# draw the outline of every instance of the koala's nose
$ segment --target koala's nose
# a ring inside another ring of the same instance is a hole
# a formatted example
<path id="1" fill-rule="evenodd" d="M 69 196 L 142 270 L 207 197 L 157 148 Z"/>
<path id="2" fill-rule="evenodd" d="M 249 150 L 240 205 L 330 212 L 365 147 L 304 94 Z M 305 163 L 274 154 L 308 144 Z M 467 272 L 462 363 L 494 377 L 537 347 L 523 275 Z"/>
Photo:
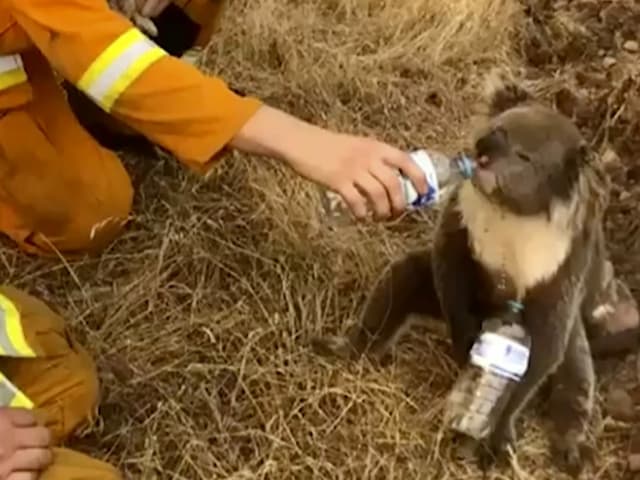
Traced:
<path id="1" fill-rule="evenodd" d="M 477 162 L 478 166 L 483 167 L 483 168 L 489 166 L 490 162 L 490 160 L 488 156 L 484 155 L 477 157 Z"/>
<path id="2" fill-rule="evenodd" d="M 478 139 L 476 143 L 476 150 L 477 158 L 485 157 L 485 167 L 492 159 L 506 154 L 508 150 L 508 141 L 506 132 L 500 128 L 495 128 Z"/>

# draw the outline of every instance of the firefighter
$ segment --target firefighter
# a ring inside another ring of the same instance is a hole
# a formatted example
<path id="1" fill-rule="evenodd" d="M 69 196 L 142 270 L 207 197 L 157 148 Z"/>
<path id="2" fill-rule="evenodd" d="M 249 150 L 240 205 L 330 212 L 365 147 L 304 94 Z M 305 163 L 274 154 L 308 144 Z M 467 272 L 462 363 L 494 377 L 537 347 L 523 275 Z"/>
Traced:
<path id="1" fill-rule="evenodd" d="M 130 179 L 111 146 L 138 136 L 169 151 L 185 166 L 206 174 L 226 147 L 283 160 L 299 174 L 340 193 L 359 219 L 365 216 L 369 205 L 380 218 L 402 211 L 404 204 L 394 169 L 404 170 L 420 192 L 426 192 L 426 181 L 404 153 L 380 141 L 324 130 L 230 89 L 222 79 L 205 75 L 180 57 L 192 47 L 206 44 L 219 13 L 220 2 L 213 0 L 140 0 L 142 14 L 154 17 L 160 33 L 153 43 L 102 0 L 0 0 L 0 230 L 26 252 L 38 255 L 96 253 L 116 237 L 129 218 L 133 194 Z M 99 396 L 97 370 L 89 354 L 74 338 L 62 318 L 44 303 L 11 286 L 0 288 L 0 480 L 120 480 L 117 468 L 60 445 L 95 417 Z"/>
<path id="2" fill-rule="evenodd" d="M 89 424 L 95 418 L 99 397 L 99 386 L 96 365 L 86 350 L 72 335 L 62 317 L 44 303 L 25 292 L 10 286 L 0 286 L 0 402 L 0 480 L 118 480 L 122 477 L 115 467 L 74 450 L 61 446 L 71 435 Z"/>
<path id="3" fill-rule="evenodd" d="M 131 213 L 133 191 L 129 177 L 113 150 L 98 142 L 80 122 L 69 104 L 57 78 L 63 78 L 67 91 L 78 92 L 110 119 L 173 154 L 183 165 L 204 174 L 214 165 L 224 149 L 231 148 L 280 160 L 304 177 L 339 193 L 357 218 L 364 218 L 371 209 L 380 219 L 399 213 L 404 207 L 402 191 L 396 175 L 397 168 L 407 174 L 419 192 L 426 192 L 426 180 L 405 152 L 377 140 L 330 131 L 308 123 L 268 105 L 257 98 L 236 93 L 220 78 L 208 76 L 178 56 L 193 45 L 204 44 L 211 31 L 217 3 L 213 0 L 143 1 L 143 11 L 157 17 L 160 32 L 157 44 L 145 36 L 124 17 L 108 8 L 104 0 L 75 0 L 64 2 L 37 0 L 0 0 L 0 166 L 0 231 L 12 239 L 23 251 L 42 255 L 61 254 L 72 255 L 101 250 L 121 232 Z"/>

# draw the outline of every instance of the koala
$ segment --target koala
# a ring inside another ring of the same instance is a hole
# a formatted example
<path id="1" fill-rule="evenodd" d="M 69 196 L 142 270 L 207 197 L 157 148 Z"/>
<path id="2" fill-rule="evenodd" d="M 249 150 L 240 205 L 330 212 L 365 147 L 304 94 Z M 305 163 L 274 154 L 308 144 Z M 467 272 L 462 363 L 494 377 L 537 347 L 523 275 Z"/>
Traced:
<path id="1" fill-rule="evenodd" d="M 587 450 L 586 431 L 593 407 L 595 384 L 592 347 L 600 355 L 631 349 L 638 345 L 638 307 L 625 283 L 616 277 L 608 256 L 601 222 L 609 200 L 609 180 L 576 126 L 568 118 L 534 100 L 530 93 L 514 83 L 503 83 L 490 94 L 487 119 L 474 137 L 473 155 L 478 165 L 473 177 L 458 184 L 443 202 L 431 247 L 413 251 L 389 265 L 370 293 L 360 320 L 345 336 L 314 337 L 311 345 L 318 354 L 356 359 L 365 353 L 380 361 L 416 316 L 445 320 L 454 358 L 461 367 L 467 362 L 470 349 L 482 330 L 483 320 L 499 313 L 510 299 L 523 304 L 522 319 L 532 341 L 528 370 L 515 389 L 488 440 L 490 451 L 499 458 L 515 441 L 515 425 L 520 413 L 544 384 L 550 384 L 550 414 L 553 426 L 551 438 L 557 464 L 574 476 L 580 473 Z"/>

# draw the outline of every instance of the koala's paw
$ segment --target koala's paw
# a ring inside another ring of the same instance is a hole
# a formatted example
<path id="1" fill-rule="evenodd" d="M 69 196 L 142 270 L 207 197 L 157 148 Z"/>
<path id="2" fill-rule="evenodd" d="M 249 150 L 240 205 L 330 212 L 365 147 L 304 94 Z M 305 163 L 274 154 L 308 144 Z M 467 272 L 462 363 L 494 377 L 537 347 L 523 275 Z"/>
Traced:
<path id="1" fill-rule="evenodd" d="M 574 478 L 578 478 L 583 471 L 586 464 L 593 462 L 595 455 L 595 447 L 580 436 L 569 433 L 556 438 L 552 442 L 552 451 L 553 461 L 557 468 Z"/>

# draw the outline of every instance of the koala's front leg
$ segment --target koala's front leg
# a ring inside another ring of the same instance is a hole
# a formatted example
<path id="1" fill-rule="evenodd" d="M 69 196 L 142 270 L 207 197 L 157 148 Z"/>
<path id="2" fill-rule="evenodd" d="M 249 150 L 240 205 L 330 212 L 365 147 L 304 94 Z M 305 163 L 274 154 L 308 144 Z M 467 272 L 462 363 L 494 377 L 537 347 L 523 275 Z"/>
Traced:
<path id="1" fill-rule="evenodd" d="M 460 215 L 455 209 L 455 203 L 451 202 L 446 208 L 442 216 L 439 232 L 434 241 L 432 257 L 435 287 L 439 297 L 442 310 L 442 314 L 448 325 L 450 338 L 452 346 L 452 355 L 458 365 L 464 365 L 467 361 L 470 350 L 477 338 L 482 328 L 482 319 L 474 315 L 473 309 L 475 290 L 478 286 L 475 281 L 475 277 L 477 266 L 470 251 L 468 231 L 461 223 Z"/>
<path id="2" fill-rule="evenodd" d="M 531 345 L 528 369 L 513 391 L 490 439 L 490 448 L 493 455 L 502 456 L 515 442 L 515 423 L 521 411 L 538 391 L 543 383 L 558 367 L 563 362 L 567 344 L 574 325 L 578 319 L 578 312 L 575 298 L 577 287 L 575 283 L 567 280 L 563 282 L 557 280 L 545 286 L 538 287 L 524 300 L 523 320 L 531 339 Z"/>
<path id="3" fill-rule="evenodd" d="M 369 295 L 359 322 L 352 326 L 346 335 L 318 337 L 313 338 L 311 344 L 315 352 L 323 356 L 336 356 L 343 359 L 356 360 L 366 353 L 374 360 L 382 361 L 389 349 L 409 325 L 410 315 L 415 314 L 437 317 L 440 313 L 438 298 L 435 290 L 431 266 L 431 251 L 426 249 L 412 252 L 391 264 L 382 274 Z"/>
<path id="4" fill-rule="evenodd" d="M 586 440 L 586 434 L 593 407 L 595 388 L 595 375 L 591 352 L 583 323 L 580 318 L 574 323 L 563 361 L 558 370 L 552 378 L 552 390 L 550 402 L 550 414 L 553 426 L 552 439 L 552 445 L 557 463 L 563 469 L 573 476 L 577 476 L 581 473 L 585 459 L 591 452 Z"/>

